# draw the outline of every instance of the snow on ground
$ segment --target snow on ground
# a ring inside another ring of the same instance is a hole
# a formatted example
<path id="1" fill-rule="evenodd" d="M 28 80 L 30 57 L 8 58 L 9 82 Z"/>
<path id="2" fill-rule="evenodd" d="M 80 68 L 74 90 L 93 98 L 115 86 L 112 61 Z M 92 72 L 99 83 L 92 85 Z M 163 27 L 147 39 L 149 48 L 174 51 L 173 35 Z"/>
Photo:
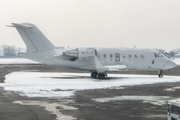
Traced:
<path id="1" fill-rule="evenodd" d="M 39 63 L 28 59 L 22 58 L 0 58 L 0 64 L 41 64 Z"/>
<path id="2" fill-rule="evenodd" d="M 92 79 L 90 78 L 90 74 L 86 73 L 49 73 L 29 72 L 14 72 L 7 75 L 6 76 L 5 83 L 1 83 L 0 86 L 5 88 L 3 89 L 7 90 L 14 91 L 20 94 L 21 95 L 23 95 L 31 97 L 67 97 L 73 95 L 75 91 L 81 90 L 94 89 L 122 89 L 124 85 L 125 86 L 148 84 L 167 82 L 176 82 L 180 81 L 180 77 L 178 76 L 164 76 L 164 78 L 158 78 L 157 75 L 134 75 L 114 74 L 110 74 L 108 75 L 108 79 L 101 80 L 97 79 Z"/>

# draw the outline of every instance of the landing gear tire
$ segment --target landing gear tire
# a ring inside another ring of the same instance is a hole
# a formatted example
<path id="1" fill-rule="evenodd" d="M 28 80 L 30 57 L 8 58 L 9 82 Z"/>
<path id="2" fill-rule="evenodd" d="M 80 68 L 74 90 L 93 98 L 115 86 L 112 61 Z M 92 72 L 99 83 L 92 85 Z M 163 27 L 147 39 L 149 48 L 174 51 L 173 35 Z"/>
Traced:
<path id="1" fill-rule="evenodd" d="M 161 78 L 163 77 L 163 71 L 161 69 L 159 72 L 159 76 L 158 74 L 159 78 Z"/>
<path id="2" fill-rule="evenodd" d="M 98 73 L 96 72 L 92 72 L 91 74 L 91 78 L 97 78 Z"/>
<path id="3" fill-rule="evenodd" d="M 101 73 L 99 74 L 98 75 L 99 80 L 100 79 L 104 79 L 105 77 L 105 75 Z"/>
<path id="4" fill-rule="evenodd" d="M 163 77 L 162 73 L 161 76 L 159 73 L 159 78 L 162 78 Z"/>

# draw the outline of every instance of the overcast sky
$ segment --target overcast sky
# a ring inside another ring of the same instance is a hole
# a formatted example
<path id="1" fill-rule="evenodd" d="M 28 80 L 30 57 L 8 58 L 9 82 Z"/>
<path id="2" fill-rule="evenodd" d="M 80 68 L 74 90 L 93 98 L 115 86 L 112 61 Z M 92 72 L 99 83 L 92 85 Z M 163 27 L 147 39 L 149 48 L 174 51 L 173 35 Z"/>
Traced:
<path id="1" fill-rule="evenodd" d="M 25 44 L 23 42 L 16 29 L 5 27 L 11 23 L 32 23 L 36 25 L 55 46 L 74 47 L 133 47 L 133 45 L 140 48 L 159 48 L 169 50 L 176 48 L 180 48 L 180 0 L 0 0 L 0 45 L 13 45 L 25 48 Z"/>

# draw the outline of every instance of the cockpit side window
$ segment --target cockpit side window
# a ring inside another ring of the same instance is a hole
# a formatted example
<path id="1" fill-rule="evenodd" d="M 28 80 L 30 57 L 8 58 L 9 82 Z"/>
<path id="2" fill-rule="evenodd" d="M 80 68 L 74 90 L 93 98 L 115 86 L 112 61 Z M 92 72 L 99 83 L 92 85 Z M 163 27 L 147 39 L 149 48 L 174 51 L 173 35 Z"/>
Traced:
<path id="1" fill-rule="evenodd" d="M 163 55 L 161 53 L 157 52 L 155 52 L 154 55 L 154 57 L 163 57 Z"/>

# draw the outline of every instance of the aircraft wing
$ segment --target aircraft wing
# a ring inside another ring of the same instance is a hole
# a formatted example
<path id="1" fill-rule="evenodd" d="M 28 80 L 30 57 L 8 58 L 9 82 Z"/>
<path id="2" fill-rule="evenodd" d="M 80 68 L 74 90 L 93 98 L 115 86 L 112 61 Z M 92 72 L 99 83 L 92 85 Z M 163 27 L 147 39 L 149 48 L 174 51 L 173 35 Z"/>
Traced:
<path id="1" fill-rule="evenodd" d="M 127 65 L 117 65 L 103 66 L 102 64 L 97 57 L 98 56 L 94 56 L 95 63 L 96 67 L 96 71 L 99 73 L 102 73 L 108 71 L 125 71 L 127 67 Z"/>
<path id="2" fill-rule="evenodd" d="M 98 56 L 94 56 L 95 66 L 96 66 L 96 70 L 98 73 L 102 73 L 107 71 L 107 68 L 104 67 L 97 57 Z"/>
<path id="3" fill-rule="evenodd" d="M 122 71 L 126 70 L 127 66 L 128 65 L 113 65 L 111 66 L 105 66 L 103 67 L 107 68 L 108 71 Z"/>

